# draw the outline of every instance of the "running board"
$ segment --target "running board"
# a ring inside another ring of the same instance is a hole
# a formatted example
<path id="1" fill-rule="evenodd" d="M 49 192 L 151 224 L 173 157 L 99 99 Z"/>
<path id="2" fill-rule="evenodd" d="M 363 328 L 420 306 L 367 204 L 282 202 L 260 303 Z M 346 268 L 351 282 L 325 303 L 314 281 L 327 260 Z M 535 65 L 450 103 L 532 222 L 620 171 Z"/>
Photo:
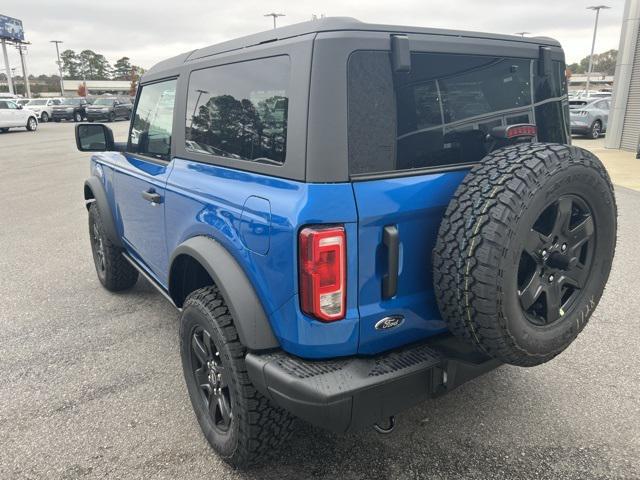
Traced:
<path id="1" fill-rule="evenodd" d="M 126 252 L 122 252 L 122 256 L 149 282 L 153 286 L 154 286 L 163 297 L 170 302 L 170 304 L 180 312 L 183 310 L 181 308 L 177 307 L 169 295 L 163 287 L 150 275 Z"/>

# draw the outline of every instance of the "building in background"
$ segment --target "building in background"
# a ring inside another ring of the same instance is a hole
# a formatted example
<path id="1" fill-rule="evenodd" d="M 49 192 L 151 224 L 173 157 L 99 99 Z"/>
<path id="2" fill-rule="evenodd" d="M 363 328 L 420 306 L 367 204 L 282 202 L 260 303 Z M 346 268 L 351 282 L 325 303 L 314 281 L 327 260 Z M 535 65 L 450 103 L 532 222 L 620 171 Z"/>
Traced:
<path id="1" fill-rule="evenodd" d="M 66 97 L 76 96 L 78 95 L 79 87 L 85 82 L 87 90 L 86 95 L 101 95 L 106 94 L 127 95 L 131 88 L 131 82 L 127 80 L 123 81 L 117 80 L 86 80 L 86 82 L 82 80 L 74 80 L 64 78 L 64 93 Z"/>
<path id="2" fill-rule="evenodd" d="M 640 35 L 640 0 L 626 0 L 619 49 L 616 65 L 613 96 L 606 139 L 606 147 L 636 151 L 638 147 L 640 136 Z"/>
<path id="3" fill-rule="evenodd" d="M 613 75 L 607 75 L 597 72 L 593 72 L 590 77 L 590 91 L 606 91 L 611 92 L 613 87 L 614 77 Z M 584 91 L 586 87 L 587 74 L 572 74 L 568 80 L 569 91 Z"/>

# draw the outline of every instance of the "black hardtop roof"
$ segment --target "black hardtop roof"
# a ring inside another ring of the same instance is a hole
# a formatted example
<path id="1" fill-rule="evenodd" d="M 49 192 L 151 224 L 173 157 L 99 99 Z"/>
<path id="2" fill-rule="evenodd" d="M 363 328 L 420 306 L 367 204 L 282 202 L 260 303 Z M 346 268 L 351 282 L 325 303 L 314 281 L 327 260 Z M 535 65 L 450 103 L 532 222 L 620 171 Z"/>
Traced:
<path id="1" fill-rule="evenodd" d="M 350 17 L 328 17 L 282 27 L 242 37 L 181 54 L 158 63 L 145 73 L 146 77 L 156 77 L 164 71 L 171 70 L 192 60 L 250 47 L 261 44 L 308 34 L 338 31 L 365 31 L 380 32 L 425 34 L 512 41 L 560 47 L 559 41 L 546 37 L 522 37 L 518 36 L 467 31 L 431 28 L 387 25 L 365 23 Z"/>

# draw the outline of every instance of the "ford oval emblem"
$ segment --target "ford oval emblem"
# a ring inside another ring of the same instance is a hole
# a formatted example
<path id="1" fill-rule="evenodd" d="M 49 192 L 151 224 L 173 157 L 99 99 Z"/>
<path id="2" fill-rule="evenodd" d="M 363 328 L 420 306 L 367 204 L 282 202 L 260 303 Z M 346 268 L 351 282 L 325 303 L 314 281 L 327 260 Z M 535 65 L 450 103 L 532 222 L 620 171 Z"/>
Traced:
<path id="1" fill-rule="evenodd" d="M 404 321 L 404 317 L 401 315 L 393 315 L 384 318 L 378 321 L 375 325 L 375 330 L 385 330 L 395 328 L 401 325 Z"/>

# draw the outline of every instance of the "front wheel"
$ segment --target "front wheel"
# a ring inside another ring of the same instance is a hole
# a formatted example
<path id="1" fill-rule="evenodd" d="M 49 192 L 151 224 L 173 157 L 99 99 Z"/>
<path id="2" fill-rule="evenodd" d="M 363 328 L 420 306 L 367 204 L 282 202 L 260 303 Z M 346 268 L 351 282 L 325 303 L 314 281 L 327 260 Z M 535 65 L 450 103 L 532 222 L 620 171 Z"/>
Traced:
<path id="1" fill-rule="evenodd" d="M 592 139 L 598 139 L 600 136 L 602 132 L 602 123 L 598 120 L 597 120 L 593 122 L 593 123 L 590 130 L 589 137 Z"/>
<path id="2" fill-rule="evenodd" d="M 90 205 L 89 212 L 89 232 L 94 263 L 99 280 L 106 289 L 112 291 L 121 291 L 130 288 L 136 283 L 138 276 L 138 272 L 122 255 L 122 250 L 112 243 L 106 234 L 103 222 L 97 205 L 95 202 Z"/>
<path id="3" fill-rule="evenodd" d="M 26 125 L 26 129 L 29 131 L 35 131 L 37 128 L 38 124 L 36 119 L 34 118 L 36 117 L 29 117 L 29 118 Z"/>
<path id="4" fill-rule="evenodd" d="M 77 122 L 81 122 L 83 119 L 81 112 L 75 112 L 74 115 L 74 121 Z"/>
<path id="5" fill-rule="evenodd" d="M 49 116 L 47 112 L 43 112 L 41 115 L 41 122 L 46 123 L 49 121 Z"/>
<path id="6" fill-rule="evenodd" d="M 237 467 L 253 464 L 272 453 L 281 444 L 289 438 L 293 425 L 293 417 L 284 410 L 271 404 L 268 399 L 256 390 L 248 376 L 245 363 L 246 348 L 241 344 L 233 319 L 218 289 L 214 285 L 193 291 L 184 303 L 180 326 L 181 355 L 185 380 L 193 408 L 204 435 L 215 451 L 229 463 Z"/>
<path id="7" fill-rule="evenodd" d="M 108 122 L 113 122 L 115 121 L 115 117 L 114 113 L 110 113 L 108 116 Z"/>

